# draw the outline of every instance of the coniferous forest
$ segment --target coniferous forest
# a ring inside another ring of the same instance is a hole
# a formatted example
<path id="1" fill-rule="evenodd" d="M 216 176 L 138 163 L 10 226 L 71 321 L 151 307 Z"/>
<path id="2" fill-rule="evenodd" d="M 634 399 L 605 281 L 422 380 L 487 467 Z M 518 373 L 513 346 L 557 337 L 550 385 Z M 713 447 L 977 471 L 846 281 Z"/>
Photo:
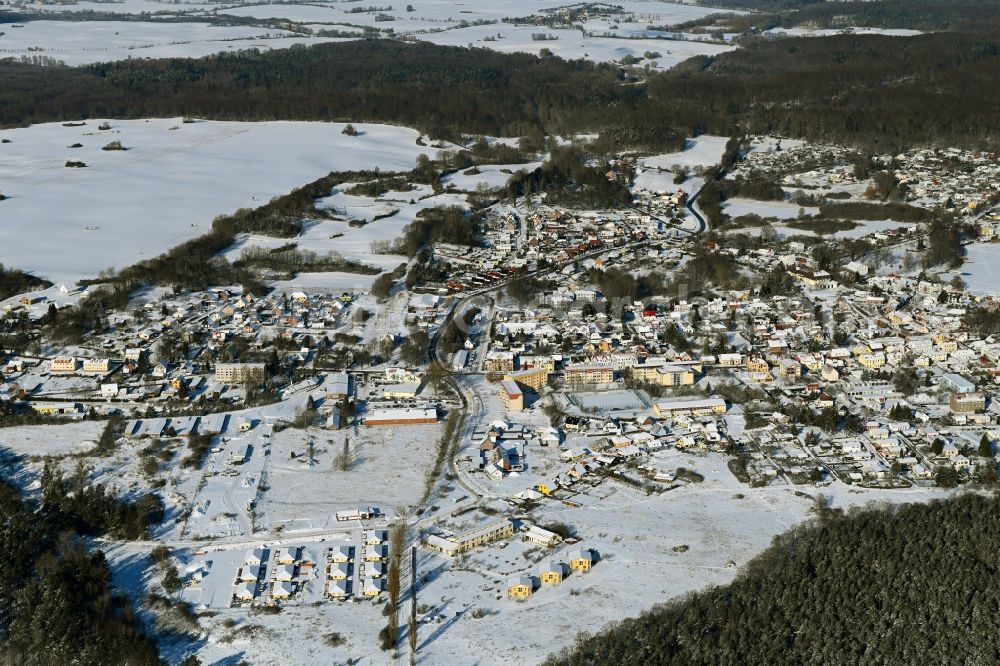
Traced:
<path id="1" fill-rule="evenodd" d="M 995 555 L 1000 538 L 1000 498 L 969 493 L 949 500 L 855 511 L 845 516 L 825 510 L 818 522 L 800 526 L 776 538 L 772 546 L 748 564 L 731 584 L 691 595 L 619 623 L 549 658 L 545 666 L 617 665 L 622 666 L 725 664 L 994 664 L 1000 662 L 1000 576 Z"/>
<path id="2" fill-rule="evenodd" d="M 149 666 L 161 664 L 156 644 L 144 632 L 127 599 L 112 588 L 110 570 L 101 550 L 89 551 L 81 541 L 81 534 L 109 533 L 120 536 L 144 533 L 147 515 L 135 513 L 143 507 L 122 504 L 97 489 L 90 489 L 74 499 L 65 494 L 61 476 L 48 474 L 45 500 L 37 508 L 22 500 L 16 487 L 0 481 L 0 554 L 4 563 L 0 570 L 0 663 L 22 666 L 64 666 L 71 663 L 83 666 Z"/>

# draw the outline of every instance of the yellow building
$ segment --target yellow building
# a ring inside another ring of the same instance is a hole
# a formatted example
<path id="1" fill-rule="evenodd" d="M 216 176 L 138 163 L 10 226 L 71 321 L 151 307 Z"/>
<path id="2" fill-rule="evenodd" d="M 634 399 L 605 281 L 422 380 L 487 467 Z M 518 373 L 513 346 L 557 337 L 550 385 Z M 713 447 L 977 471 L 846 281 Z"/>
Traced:
<path id="1" fill-rule="evenodd" d="M 51 360 L 50 365 L 50 372 L 53 374 L 71 374 L 76 372 L 77 366 L 77 360 L 73 357 L 56 357 Z"/>
<path id="2" fill-rule="evenodd" d="M 724 354 L 719 354 L 717 364 L 721 367 L 737 367 L 743 365 L 743 358 L 741 354 L 737 353 L 726 353 Z"/>
<path id="3" fill-rule="evenodd" d="M 634 365 L 630 370 L 631 375 L 638 380 L 655 384 L 661 386 L 673 387 L 680 386 L 689 386 L 694 384 L 695 373 L 693 368 L 689 366 L 669 364 L 646 365 Z"/>
<path id="4" fill-rule="evenodd" d="M 804 354 L 799 358 L 799 362 L 808 369 L 813 372 L 819 372 L 823 366 L 823 357 L 816 354 Z"/>
<path id="5" fill-rule="evenodd" d="M 105 358 L 88 358 L 83 360 L 83 365 L 82 370 L 86 373 L 92 373 L 105 374 L 111 371 L 111 363 L 109 359 Z"/>
<path id="6" fill-rule="evenodd" d="M 366 562 L 380 562 L 384 560 L 386 556 L 386 547 L 381 545 L 367 545 L 363 559 Z"/>
<path id="7" fill-rule="evenodd" d="M 514 371 L 517 366 L 517 356 L 512 352 L 494 350 L 489 352 L 484 360 L 484 371 L 488 373 L 505 373 Z"/>
<path id="8" fill-rule="evenodd" d="M 568 387 L 576 387 L 585 385 L 602 384 L 610 383 L 614 381 L 614 372 L 611 365 L 601 364 L 577 364 L 566 367 L 564 374 L 565 382 Z"/>
<path id="9" fill-rule="evenodd" d="M 521 576 L 508 586 L 508 596 L 513 599 L 522 600 L 529 598 L 533 592 L 534 588 L 534 580 L 529 576 Z"/>
<path id="10" fill-rule="evenodd" d="M 503 380 L 508 381 L 514 381 L 522 385 L 530 388 L 537 392 L 547 385 L 549 375 L 550 371 L 545 367 L 535 367 L 511 373 L 507 373 L 503 376 Z"/>
<path id="11" fill-rule="evenodd" d="M 747 381 L 756 384 L 766 384 L 774 381 L 773 375 L 769 372 L 751 372 L 747 374 Z"/>
<path id="12" fill-rule="evenodd" d="M 552 585 L 561 583 L 565 576 L 565 565 L 560 562 L 552 562 L 547 566 L 542 568 L 540 575 L 540 579 L 542 583 Z"/>
<path id="13" fill-rule="evenodd" d="M 500 386 L 499 395 L 501 403 L 507 411 L 522 411 L 524 407 L 523 393 L 516 382 L 511 380 L 502 380 Z"/>
<path id="14" fill-rule="evenodd" d="M 879 352 L 877 353 L 861 354 L 858 358 L 859 365 L 867 369 L 877 369 L 883 367 L 887 361 L 884 353 Z"/>
<path id="15" fill-rule="evenodd" d="M 512 537 L 514 533 L 514 525 L 509 519 L 501 519 L 450 537 L 445 537 L 437 535 L 429 535 L 425 541 L 427 547 L 451 557 L 463 552 L 469 551 L 478 546 L 497 540 Z"/>
<path id="16" fill-rule="evenodd" d="M 570 568 L 575 572 L 587 573 L 591 570 L 593 563 L 593 554 L 591 550 L 587 549 L 581 549 L 579 553 L 570 560 Z"/>
<path id="17" fill-rule="evenodd" d="M 82 414 L 84 410 L 80 403 L 31 403 L 31 407 L 34 412 L 44 415 L 73 415 Z"/>
<path id="18" fill-rule="evenodd" d="M 328 578 L 332 580 L 346 580 L 349 576 L 349 569 L 347 563 L 337 563 L 331 567 L 328 574 Z"/>
<path id="19" fill-rule="evenodd" d="M 293 589 L 289 582 L 277 582 L 272 585 L 271 596 L 274 599 L 287 599 L 291 597 Z"/>
<path id="20" fill-rule="evenodd" d="M 985 410 L 985 399 L 982 394 L 970 392 L 970 393 L 951 393 L 949 404 L 952 412 L 959 414 L 975 413 Z"/>
<path id="21" fill-rule="evenodd" d="M 747 362 L 747 371 L 750 373 L 768 373 L 770 370 L 770 366 L 764 358 L 759 356 L 752 357 L 748 357 Z"/>
<path id="22" fill-rule="evenodd" d="M 215 369 L 215 380 L 222 383 L 236 383 L 258 381 L 263 382 L 267 376 L 266 364 L 262 363 L 217 363 Z"/>

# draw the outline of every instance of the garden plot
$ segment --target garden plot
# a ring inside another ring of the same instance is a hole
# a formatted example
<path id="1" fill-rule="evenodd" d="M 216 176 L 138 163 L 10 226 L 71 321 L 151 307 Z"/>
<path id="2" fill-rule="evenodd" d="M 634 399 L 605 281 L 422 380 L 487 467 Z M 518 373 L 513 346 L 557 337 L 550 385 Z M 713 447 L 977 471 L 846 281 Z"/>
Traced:
<path id="1" fill-rule="evenodd" d="M 186 535 L 196 538 L 243 535 L 253 533 L 253 503 L 257 497 L 262 478 L 267 472 L 269 440 L 272 432 L 271 426 L 261 426 L 245 434 L 232 437 L 223 437 L 215 443 L 219 451 L 214 455 L 192 504 L 192 509 L 185 526 Z"/>
<path id="2" fill-rule="evenodd" d="M 41 20 L 27 22 L 18 27 L 13 24 L 0 24 L 0 58 L 49 57 L 71 66 L 135 58 L 200 57 L 228 50 L 286 48 L 296 44 L 309 45 L 339 40 L 328 38 L 304 36 L 289 31 L 246 26 L 223 26 L 190 22 L 98 21 L 55 21 Z"/>
<path id="3" fill-rule="evenodd" d="M 212 218 L 245 207 L 254 207 L 332 171 L 369 168 L 398 171 L 411 169 L 421 151 L 416 130 L 382 125 L 358 125 L 359 137 L 342 135 L 343 123 L 276 122 L 261 123 L 205 122 L 184 123 L 176 119 L 110 121 L 111 130 L 99 130 L 101 120 L 88 120 L 85 125 L 69 127 L 55 123 L 2 131 L 0 136 L 12 142 L 0 146 L 0 176 L 7 199 L 0 208 L 0 262 L 69 285 L 112 266 L 123 267 L 154 256 L 210 229 Z M 344 256 L 367 257 L 372 237 L 395 238 L 405 223 L 406 213 L 399 220 L 358 230 L 364 238 L 354 242 Z M 328 242 L 316 252 L 345 249 L 330 235 L 353 230 L 344 223 L 322 223 L 306 232 Z M 111 141 L 121 141 L 126 151 L 102 151 Z M 66 160 L 82 161 L 87 168 L 65 168 Z"/>

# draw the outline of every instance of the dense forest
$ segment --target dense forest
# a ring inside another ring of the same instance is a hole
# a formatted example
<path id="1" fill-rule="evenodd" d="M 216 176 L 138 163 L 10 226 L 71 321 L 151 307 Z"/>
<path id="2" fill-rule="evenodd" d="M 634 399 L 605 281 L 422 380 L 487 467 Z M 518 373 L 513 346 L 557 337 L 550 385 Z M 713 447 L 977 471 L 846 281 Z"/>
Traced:
<path id="1" fill-rule="evenodd" d="M 13 63 L 0 64 L 0 124 L 19 124 L 84 117 L 136 117 L 186 115 L 239 120 L 295 119 L 312 120 L 383 121 L 417 127 L 437 137 L 460 138 L 461 133 L 519 136 L 537 134 L 541 128 L 570 135 L 585 127 L 601 127 L 629 142 L 676 144 L 681 138 L 663 130 L 663 123 L 646 108 L 644 126 L 618 128 L 621 111 L 636 119 L 642 113 L 643 89 L 620 84 L 616 67 L 518 54 L 507 55 L 480 49 L 471 57 L 468 49 L 384 40 L 366 40 L 277 50 L 266 53 L 250 50 L 201 58 L 148 61 L 133 60 L 79 68 L 51 67 L 41 68 Z"/>
<path id="2" fill-rule="evenodd" d="M 1000 662 L 1000 572 L 993 556 L 1000 539 L 1000 498 L 969 493 L 943 501 L 854 511 L 843 517 L 822 506 L 819 522 L 804 524 L 776 538 L 773 545 L 747 565 L 732 584 L 691 595 L 616 624 L 594 636 L 583 636 L 574 646 L 547 660 L 547 666 L 614 664 L 619 666 L 749 664 L 991 664 Z"/>
<path id="3" fill-rule="evenodd" d="M 295 47 L 263 53 L 251 50 L 196 59 L 135 60 L 77 68 L 0 63 L 0 124 L 12 125 L 87 117 L 133 117 L 191 115 L 221 119 L 255 120 L 276 119 L 378 121 L 410 125 L 440 137 L 460 139 L 464 133 L 522 136 L 592 132 L 602 135 L 597 144 L 609 150 L 622 148 L 675 149 L 684 137 L 706 132 L 725 135 L 751 132 L 847 143 L 878 152 L 931 144 L 995 147 L 1000 136 L 1000 41 L 993 32 L 939 32 L 903 38 L 874 35 L 841 35 L 823 38 L 758 39 L 745 42 L 743 48 L 714 57 L 696 57 L 665 73 L 645 73 L 607 65 L 427 44 L 374 40 Z"/>
<path id="4" fill-rule="evenodd" d="M 110 571 L 102 551 L 87 552 L 77 532 L 67 528 L 66 515 L 46 504 L 37 510 L 22 500 L 17 489 L 5 482 L 0 482 L 0 554 L 4 562 L 0 570 L 0 663 L 24 666 L 64 666 L 69 663 L 84 666 L 151 666 L 161 664 L 156 645 L 143 631 L 127 600 L 111 587 Z"/>

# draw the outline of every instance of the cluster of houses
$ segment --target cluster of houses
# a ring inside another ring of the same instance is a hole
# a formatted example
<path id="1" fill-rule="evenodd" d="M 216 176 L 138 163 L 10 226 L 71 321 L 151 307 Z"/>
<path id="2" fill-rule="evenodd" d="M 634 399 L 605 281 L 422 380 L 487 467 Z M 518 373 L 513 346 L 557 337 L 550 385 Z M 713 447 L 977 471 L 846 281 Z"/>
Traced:
<path id="1" fill-rule="evenodd" d="M 527 574 L 521 575 L 509 582 L 507 588 L 507 596 L 512 599 L 522 601 L 530 598 L 535 591 L 543 586 L 555 586 L 560 584 L 571 574 L 584 574 L 589 572 L 597 560 L 597 554 L 593 549 L 583 548 L 572 553 L 569 558 L 568 563 L 558 560 L 549 561 L 539 567 L 538 575 Z"/>
<path id="2" fill-rule="evenodd" d="M 361 539 L 362 553 L 356 555 L 354 545 L 346 545 L 334 546 L 327 549 L 327 565 L 325 585 L 325 594 L 329 599 L 343 600 L 355 596 L 370 598 L 376 597 L 384 590 L 388 553 L 388 531 L 383 529 L 372 529 L 362 532 Z"/>
<path id="3" fill-rule="evenodd" d="M 237 604 L 250 603 L 266 592 L 271 600 L 281 601 L 292 599 L 313 576 L 315 567 L 306 549 L 299 547 L 282 547 L 271 552 L 267 549 L 259 548 L 248 551 L 237 573 L 233 594 L 233 601 Z M 272 555 L 269 564 L 268 555 Z"/>
<path id="4" fill-rule="evenodd" d="M 646 225 L 636 224 L 638 218 L 611 213 L 602 216 L 579 213 L 542 206 L 523 211 L 504 206 L 490 208 L 482 225 L 483 246 L 471 250 L 465 246 L 438 244 L 435 249 L 435 258 L 445 278 L 441 281 L 425 285 L 428 289 L 442 293 L 469 292 L 497 285 L 524 272 L 533 272 L 544 266 L 566 265 L 585 257 L 599 266 L 610 264 L 616 257 L 615 249 L 646 236 Z"/>
<path id="5" fill-rule="evenodd" d="M 859 170 L 855 168 L 856 157 L 851 150 L 842 147 L 809 143 L 787 146 L 782 150 L 751 150 L 731 172 L 730 177 L 777 175 L 786 191 L 804 188 L 811 192 L 818 190 L 820 195 L 829 190 L 849 193 L 856 197 L 871 197 L 871 171 L 881 170 L 890 171 L 895 181 L 894 188 L 901 200 L 925 208 L 942 207 L 968 215 L 976 215 L 985 207 L 996 204 L 1000 195 L 1000 165 L 995 154 L 987 151 L 972 151 L 955 148 L 931 149 L 916 149 L 892 155 L 888 154 L 872 157 L 872 169 Z M 823 165 L 802 171 L 801 164 Z"/>
<path id="6" fill-rule="evenodd" d="M 230 402 L 242 400 L 248 387 L 276 386 L 281 374 L 291 375 L 290 369 L 311 365 L 318 353 L 333 346 L 339 330 L 351 323 L 349 316 L 355 293 L 274 293 L 260 297 L 236 287 L 168 296 L 130 312 L 111 315 L 112 330 L 93 336 L 78 353 L 43 359 L 39 368 L 37 359 L 15 357 L 8 360 L 3 371 L 6 382 L 18 384 L 14 391 L 29 396 L 49 390 L 57 391 L 66 386 L 65 379 L 94 377 L 99 382 L 72 384 L 75 391 L 110 400 L 140 402 L 175 399 Z M 267 363 L 279 351 L 278 363 Z"/>

